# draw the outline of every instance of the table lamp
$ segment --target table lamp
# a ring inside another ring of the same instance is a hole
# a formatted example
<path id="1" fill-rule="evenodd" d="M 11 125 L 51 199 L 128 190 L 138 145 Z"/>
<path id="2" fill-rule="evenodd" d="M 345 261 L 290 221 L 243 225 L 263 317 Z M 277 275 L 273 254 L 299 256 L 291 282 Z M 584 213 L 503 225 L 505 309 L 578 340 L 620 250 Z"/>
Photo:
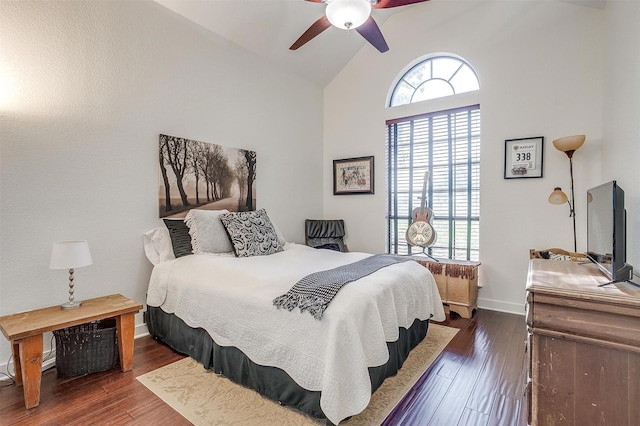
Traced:
<path id="1" fill-rule="evenodd" d="M 57 242 L 53 244 L 50 263 L 50 269 L 69 269 L 69 301 L 61 305 L 61 309 L 65 310 L 78 308 L 83 303 L 74 301 L 74 268 L 92 265 L 92 260 L 87 240 L 77 240 L 75 241 L 67 241 Z"/>

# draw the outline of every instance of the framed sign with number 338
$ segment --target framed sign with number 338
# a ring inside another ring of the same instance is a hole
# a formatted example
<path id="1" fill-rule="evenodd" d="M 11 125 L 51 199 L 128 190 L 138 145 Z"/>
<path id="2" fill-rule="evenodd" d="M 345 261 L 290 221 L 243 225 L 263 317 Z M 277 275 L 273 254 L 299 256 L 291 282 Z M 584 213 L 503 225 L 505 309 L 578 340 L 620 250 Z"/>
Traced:
<path id="1" fill-rule="evenodd" d="M 513 139 L 505 140 L 505 158 L 504 179 L 523 178 L 541 178 L 543 175 L 543 152 L 544 136 L 537 137 Z"/>

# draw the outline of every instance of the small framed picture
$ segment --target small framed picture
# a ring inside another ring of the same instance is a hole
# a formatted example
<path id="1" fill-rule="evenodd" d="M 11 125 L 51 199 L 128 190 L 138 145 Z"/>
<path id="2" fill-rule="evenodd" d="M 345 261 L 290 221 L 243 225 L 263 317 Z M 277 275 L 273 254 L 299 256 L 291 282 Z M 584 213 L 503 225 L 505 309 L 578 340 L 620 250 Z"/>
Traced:
<path id="1" fill-rule="evenodd" d="M 333 191 L 334 195 L 358 194 L 374 194 L 374 156 L 363 157 L 335 160 L 333 160 Z"/>
<path id="2" fill-rule="evenodd" d="M 505 140 L 504 179 L 526 178 L 541 178 L 543 175 L 543 152 L 544 136 L 537 137 L 513 139 Z"/>

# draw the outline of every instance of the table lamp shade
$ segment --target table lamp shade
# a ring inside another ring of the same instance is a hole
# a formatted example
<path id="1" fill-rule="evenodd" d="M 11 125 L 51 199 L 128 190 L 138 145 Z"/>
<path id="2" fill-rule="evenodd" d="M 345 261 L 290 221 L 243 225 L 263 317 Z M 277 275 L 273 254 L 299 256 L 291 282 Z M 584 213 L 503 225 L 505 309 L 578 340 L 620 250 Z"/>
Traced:
<path id="1" fill-rule="evenodd" d="M 92 260 L 87 240 L 77 240 L 75 241 L 66 241 L 54 243 L 52 250 L 50 264 L 50 269 L 69 269 L 92 265 Z"/>

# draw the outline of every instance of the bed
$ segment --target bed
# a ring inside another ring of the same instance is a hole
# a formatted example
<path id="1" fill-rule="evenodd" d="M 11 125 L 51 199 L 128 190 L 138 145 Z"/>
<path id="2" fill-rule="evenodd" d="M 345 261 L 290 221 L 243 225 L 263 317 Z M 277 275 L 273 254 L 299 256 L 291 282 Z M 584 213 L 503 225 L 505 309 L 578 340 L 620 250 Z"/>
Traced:
<path id="1" fill-rule="evenodd" d="M 414 261 L 405 261 L 389 265 L 342 287 L 319 320 L 297 308 L 290 311 L 274 306 L 274 300 L 288 291 L 302 278 L 312 273 L 352 264 L 372 255 L 364 253 L 344 253 L 280 241 L 280 249 L 270 254 L 238 257 L 238 253 L 199 253 L 156 262 L 150 279 L 147 298 L 148 310 L 147 323 L 151 334 L 171 347 L 196 359 L 206 367 L 285 405 L 292 406 L 314 417 L 323 418 L 334 424 L 365 410 L 372 394 L 385 378 L 396 373 L 410 352 L 427 334 L 429 320 L 444 321 L 444 312 L 434 279 L 429 271 Z"/>

